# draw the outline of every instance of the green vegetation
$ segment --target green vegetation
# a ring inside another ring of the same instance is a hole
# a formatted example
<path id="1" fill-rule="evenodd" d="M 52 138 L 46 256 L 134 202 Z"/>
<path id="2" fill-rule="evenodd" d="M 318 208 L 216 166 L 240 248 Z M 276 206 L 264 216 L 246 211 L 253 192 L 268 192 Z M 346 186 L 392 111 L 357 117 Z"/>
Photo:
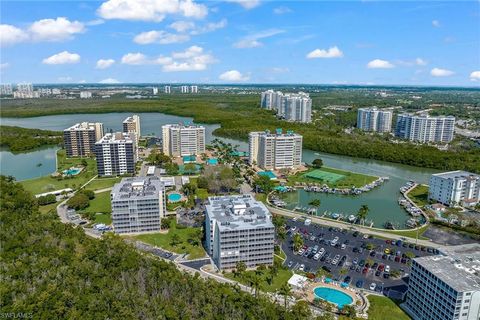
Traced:
<path id="1" fill-rule="evenodd" d="M 88 165 L 77 175 L 63 178 L 61 177 L 44 176 L 39 178 L 21 181 L 21 183 L 27 191 L 37 194 L 55 190 L 69 188 L 76 189 L 82 186 L 96 175 L 96 163 L 94 159 L 88 158 L 66 158 L 65 150 L 59 150 L 57 153 L 57 171 L 60 172 L 73 166 Z"/>
<path id="2" fill-rule="evenodd" d="M 429 203 L 428 199 L 428 195 L 429 187 L 425 185 L 418 185 L 408 193 L 408 196 L 417 206 L 422 207 L 428 204 Z"/>
<path id="3" fill-rule="evenodd" d="M 95 215 L 95 219 L 94 223 L 99 224 L 103 224 L 110 225 L 112 222 L 111 214 L 103 213 L 101 214 L 97 214 Z"/>
<path id="4" fill-rule="evenodd" d="M 47 194 L 49 195 L 42 196 L 37 198 L 37 201 L 40 206 L 44 206 L 49 204 L 56 203 L 56 196 L 53 194 Z"/>
<path id="5" fill-rule="evenodd" d="M 109 233 L 100 240 L 87 237 L 81 228 L 75 228 L 68 224 L 62 224 L 55 213 L 40 214 L 32 195 L 24 191 L 21 184 L 16 184 L 4 177 L 0 177 L 0 218 L 2 225 L 0 240 L 2 244 L 2 265 L 1 312 L 5 314 L 31 314 L 34 318 L 43 319 L 220 319 L 242 320 L 246 319 L 285 320 L 312 319 L 312 315 L 300 305 L 287 312 L 283 306 L 276 305 L 261 295 L 256 298 L 232 286 L 180 272 L 171 262 L 166 262 L 149 255 L 139 253 L 133 246 L 125 243 L 121 237 Z"/>
<path id="6" fill-rule="evenodd" d="M 327 167 L 322 167 L 322 170 L 317 169 L 311 169 L 305 172 L 301 172 L 294 175 L 288 177 L 289 184 L 293 185 L 296 183 L 308 183 L 327 184 L 331 188 L 350 188 L 353 186 L 357 187 L 361 187 L 376 180 L 377 177 L 370 176 L 358 173 L 351 172 Z M 334 181 L 332 179 L 329 181 L 324 181 L 317 178 L 309 177 L 310 174 L 318 173 L 319 171 L 323 172 L 323 175 L 330 173 L 330 174 L 338 176 L 343 176 Z"/>
<path id="7" fill-rule="evenodd" d="M 99 190 L 113 187 L 113 185 L 121 181 L 122 177 L 108 178 L 102 178 L 98 177 L 92 181 L 87 185 L 87 188 L 91 190 Z"/>
<path id="8" fill-rule="evenodd" d="M 397 235 L 398 235 L 415 239 L 417 236 L 417 231 L 415 230 L 400 231 L 396 230 L 385 230 L 383 231 Z M 428 229 L 429 225 L 425 225 L 421 227 L 420 227 L 418 231 L 418 239 L 427 240 L 429 240 L 430 239 L 423 236 L 421 235 Z"/>
<path id="9" fill-rule="evenodd" d="M 84 212 L 95 213 L 111 213 L 110 191 L 105 191 L 107 192 L 103 192 L 95 194 L 95 198 L 91 200 L 90 200 L 89 204 L 87 208 L 85 208 Z"/>
<path id="10" fill-rule="evenodd" d="M 156 100 L 150 99 L 144 100 L 111 99 L 105 100 L 74 101 L 64 100 L 61 105 L 55 99 L 39 99 L 27 102 L 31 105 L 26 106 L 24 101 L 14 100 L 3 103 L 0 113 L 2 117 L 26 117 L 55 114 L 126 112 L 159 112 L 181 116 L 193 117 L 196 122 L 221 124 L 221 128 L 215 130 L 215 135 L 246 140 L 249 132 L 268 129 L 273 131 L 277 128 L 282 128 L 303 134 L 303 146 L 312 150 L 364 158 L 373 159 L 444 170 L 464 170 L 480 172 L 480 149 L 474 148 L 462 152 L 452 151 L 442 151 L 432 146 L 416 145 L 409 143 L 392 143 L 391 137 L 357 132 L 350 134 L 344 132 L 342 128 L 355 122 L 354 111 L 344 114 L 338 113 L 333 117 L 322 119 L 311 124 L 290 123 L 276 119 L 270 111 L 259 109 L 259 95 L 205 94 L 199 94 L 193 98 L 189 96 L 173 95 Z M 321 97 L 312 95 L 314 106 L 322 106 L 333 98 L 335 104 L 351 99 L 352 95 L 347 89 L 332 92 L 322 92 Z M 378 98 L 372 97 L 365 98 L 365 93 L 360 90 L 353 95 L 358 99 L 350 102 L 356 106 L 364 105 L 367 101 L 377 103 Z M 440 97 L 449 101 L 453 98 L 445 94 Z M 386 105 L 388 98 L 378 104 L 371 105 Z M 398 105 L 398 98 L 390 105 Z M 342 98 L 345 94 L 349 99 Z M 469 95 L 469 101 L 474 101 Z"/>
<path id="11" fill-rule="evenodd" d="M 395 302 L 388 298 L 374 295 L 369 295 L 368 299 L 370 303 L 370 306 L 368 310 L 368 320 L 384 320 L 387 314 L 389 319 L 402 320 L 409 320 L 410 318 Z"/>
<path id="12" fill-rule="evenodd" d="M 196 259 L 205 256 L 205 252 L 202 246 L 201 240 L 202 238 L 202 233 L 201 228 L 182 227 L 177 225 L 175 219 L 170 223 L 170 227 L 167 233 L 158 233 L 146 234 L 135 236 L 135 239 L 142 241 L 155 246 L 163 248 L 167 250 L 181 254 L 187 253 L 189 259 Z"/>
<path id="13" fill-rule="evenodd" d="M 60 145 L 63 141 L 63 133 L 59 131 L 55 131 L 23 128 L 14 126 L 0 126 L 0 146 L 9 148 L 13 152 L 25 151 L 34 149 L 46 145 Z"/>

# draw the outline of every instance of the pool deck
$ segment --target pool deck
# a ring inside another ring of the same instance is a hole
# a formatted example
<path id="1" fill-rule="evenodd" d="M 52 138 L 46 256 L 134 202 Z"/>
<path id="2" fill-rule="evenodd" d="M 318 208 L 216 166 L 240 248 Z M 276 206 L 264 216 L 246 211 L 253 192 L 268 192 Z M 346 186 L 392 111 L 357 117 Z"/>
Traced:
<path id="1" fill-rule="evenodd" d="M 307 300 L 311 302 L 313 302 L 316 297 L 314 293 L 314 289 L 318 287 L 322 287 L 334 289 L 342 292 L 348 295 L 352 298 L 353 302 L 351 304 L 355 305 L 356 301 L 359 300 L 358 294 L 357 293 L 355 289 L 349 287 L 345 288 L 341 288 L 340 285 L 337 285 L 332 283 L 328 284 L 324 282 L 319 282 L 317 283 L 313 282 L 304 288 L 307 294 Z"/>

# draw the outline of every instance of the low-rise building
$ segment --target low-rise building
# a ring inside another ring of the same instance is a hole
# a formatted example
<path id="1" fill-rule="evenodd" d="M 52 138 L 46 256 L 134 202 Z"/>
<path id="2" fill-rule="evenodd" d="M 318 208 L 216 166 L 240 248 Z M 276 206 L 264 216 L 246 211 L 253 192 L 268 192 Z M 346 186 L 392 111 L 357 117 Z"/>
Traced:
<path id="1" fill-rule="evenodd" d="M 459 205 L 472 206 L 480 202 L 480 175 L 464 171 L 453 171 L 435 174 L 431 176 L 429 184 L 429 199 L 439 202 L 446 205 Z"/>
<path id="2" fill-rule="evenodd" d="M 206 207 L 206 220 L 205 225 L 206 233 L 205 244 L 207 252 L 211 257 L 218 269 L 231 269 L 235 268 L 238 262 L 244 262 L 247 267 L 250 268 L 260 265 L 270 265 L 273 263 L 274 241 L 275 232 L 271 214 L 263 203 L 258 201 L 251 195 L 250 194 L 240 195 L 213 197 L 209 197 Z"/>
<path id="3" fill-rule="evenodd" d="M 469 244 L 450 247 L 440 250 L 440 255 L 420 257 L 413 259 L 406 300 L 402 306 L 414 320 L 478 320 L 480 316 L 480 243 Z"/>
<path id="4" fill-rule="evenodd" d="M 125 178 L 119 183 L 114 186 L 111 192 L 112 216 L 112 221 L 115 233 L 125 234 L 126 233 L 137 233 L 158 232 L 161 228 L 161 220 L 166 216 L 166 202 L 165 189 L 163 184 L 158 177 L 145 177 Z"/>

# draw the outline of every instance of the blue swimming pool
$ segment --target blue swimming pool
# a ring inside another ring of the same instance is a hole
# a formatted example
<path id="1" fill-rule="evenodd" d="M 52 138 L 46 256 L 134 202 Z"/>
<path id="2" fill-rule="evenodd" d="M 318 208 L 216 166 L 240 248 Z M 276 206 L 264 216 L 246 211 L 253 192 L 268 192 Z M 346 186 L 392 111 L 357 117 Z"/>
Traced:
<path id="1" fill-rule="evenodd" d="M 277 178 L 275 174 L 271 171 L 262 171 L 257 173 L 259 174 L 257 175 L 265 176 L 269 177 L 271 179 L 275 179 Z"/>
<path id="2" fill-rule="evenodd" d="M 64 170 L 62 173 L 65 175 L 72 175 L 70 176 L 76 175 L 80 173 L 81 169 L 74 168 L 76 169 L 72 169 Z"/>
<path id="3" fill-rule="evenodd" d="M 210 165 L 214 165 L 212 166 L 218 165 L 218 159 L 216 158 L 210 158 L 207 160 L 207 164 Z"/>
<path id="4" fill-rule="evenodd" d="M 339 309 L 343 308 L 344 305 L 348 305 L 352 303 L 353 301 L 352 297 L 349 295 L 341 291 L 332 288 L 322 287 L 318 287 L 314 289 L 314 293 L 316 297 L 320 298 L 337 305 Z"/>
<path id="5" fill-rule="evenodd" d="M 177 202 L 181 200 L 182 196 L 178 193 L 172 193 L 168 195 L 168 200 L 171 202 Z"/>

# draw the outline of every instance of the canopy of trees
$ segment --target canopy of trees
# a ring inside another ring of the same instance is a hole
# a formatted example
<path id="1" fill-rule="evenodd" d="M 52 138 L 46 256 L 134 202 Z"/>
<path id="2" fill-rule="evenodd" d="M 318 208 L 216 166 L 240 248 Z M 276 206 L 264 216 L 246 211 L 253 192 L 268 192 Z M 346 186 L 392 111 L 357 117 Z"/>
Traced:
<path id="1" fill-rule="evenodd" d="M 203 177 L 198 180 L 198 187 L 203 188 L 206 182 L 209 193 L 216 194 L 226 192 L 230 192 L 238 187 L 238 183 L 235 177 L 233 170 L 229 166 L 225 165 L 219 165 L 215 166 L 206 166 L 204 170 Z"/>
<path id="2" fill-rule="evenodd" d="M 24 151 L 33 149 L 45 145 L 57 145 L 63 142 L 63 133 L 59 131 L 55 131 L 23 128 L 14 126 L 0 126 L 0 146 L 6 146 L 12 151 Z"/>
<path id="3" fill-rule="evenodd" d="M 5 313 L 31 313 L 34 319 L 219 319 L 286 319 L 311 319 L 311 315 L 305 306 L 295 306 L 289 311 L 282 306 L 273 304 L 261 295 L 256 298 L 234 287 L 180 272 L 171 262 L 164 262 L 150 256 L 141 254 L 132 246 L 125 243 L 120 237 L 112 235 L 100 240 L 87 237 L 82 230 L 60 222 L 54 213 L 40 214 L 35 199 L 19 185 L 3 176 L 0 179 L 0 215 L 2 223 L 0 238 L 2 245 L 2 283 L 0 312 Z"/>

